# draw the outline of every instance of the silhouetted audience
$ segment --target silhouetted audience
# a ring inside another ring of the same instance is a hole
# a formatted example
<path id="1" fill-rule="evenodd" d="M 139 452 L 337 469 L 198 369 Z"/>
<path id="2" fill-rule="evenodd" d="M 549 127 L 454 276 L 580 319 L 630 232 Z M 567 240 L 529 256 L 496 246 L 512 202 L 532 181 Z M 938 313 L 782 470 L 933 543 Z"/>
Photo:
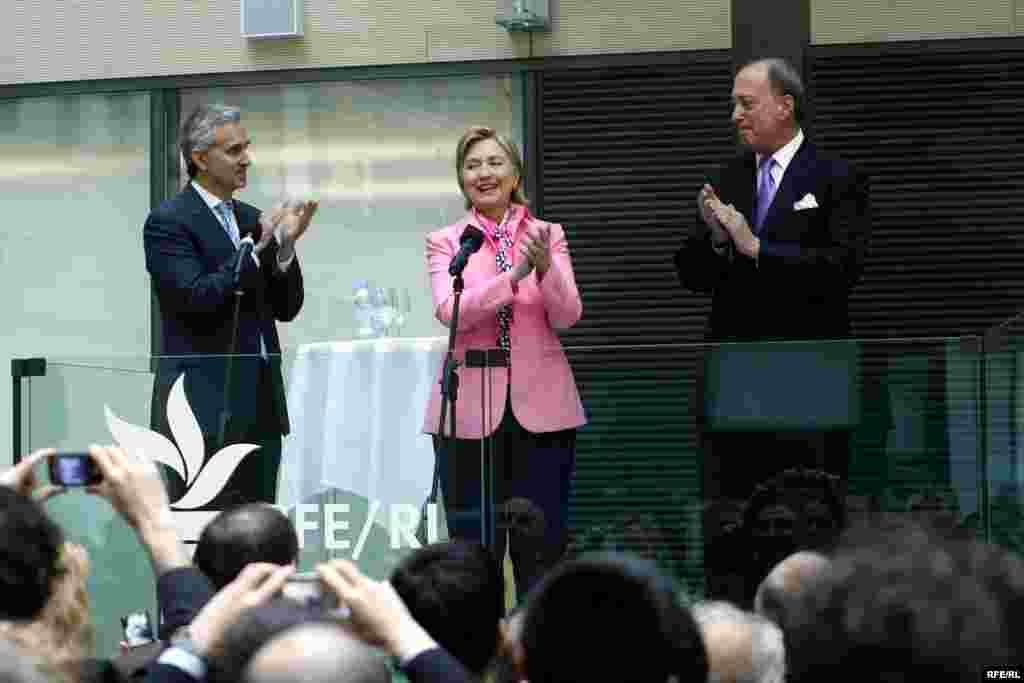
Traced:
<path id="1" fill-rule="evenodd" d="M 38 616 L 52 595 L 54 585 L 61 572 L 60 555 L 63 539 L 63 532 L 47 515 L 38 503 L 7 486 L 0 486 L 0 596 L 0 620 L 31 620 Z"/>
<path id="2" fill-rule="evenodd" d="M 676 583 L 661 573 L 652 562 L 623 555 L 610 554 L 590 556 L 570 561 L 553 570 L 532 593 L 526 606 L 521 637 L 525 678 L 532 683 L 607 682 L 664 683 L 671 675 L 680 681 L 703 681 L 708 675 L 708 663 L 700 631 L 689 610 L 682 606 Z"/>
<path id="3" fill-rule="evenodd" d="M 843 543 L 827 571 L 803 593 L 786 634 L 790 665 L 790 680 L 794 683 L 816 682 L 840 675 L 851 680 L 916 681 L 982 681 L 984 667 L 1024 663 L 1024 640 L 1020 636 L 1020 609 L 1024 576 L 1020 562 L 996 548 L 945 536 L 928 527 L 903 523 L 873 530 L 861 529 Z"/>
<path id="4" fill-rule="evenodd" d="M 693 608 L 694 616 L 700 626 L 708 656 L 710 673 L 709 680 L 718 683 L 782 683 L 785 679 L 785 665 L 786 657 L 783 634 L 779 627 L 762 616 L 744 611 L 728 602 L 712 601 L 698 603 Z"/>
<path id="5" fill-rule="evenodd" d="M 790 625 L 792 613 L 797 609 L 800 598 L 804 591 L 822 576 L 830 567 L 830 560 L 824 555 L 811 551 L 799 551 L 784 559 L 771 570 L 758 587 L 754 601 L 755 612 L 771 620 L 785 629 Z"/>
<path id="6" fill-rule="evenodd" d="M 504 585 L 491 553 L 479 543 L 455 540 L 423 547 L 414 551 L 401 562 L 392 573 L 390 581 L 412 615 L 440 645 L 472 672 L 481 676 L 496 655 L 500 636 L 499 625 L 504 613 Z"/>
<path id="7" fill-rule="evenodd" d="M 218 590 L 236 578 L 244 567 L 253 562 L 264 562 L 282 565 L 296 563 L 299 551 L 297 533 L 290 519 L 278 509 L 271 505 L 263 503 L 248 503 L 226 509 L 216 516 L 203 530 L 197 544 L 193 560 L 198 569 L 206 575 Z"/>

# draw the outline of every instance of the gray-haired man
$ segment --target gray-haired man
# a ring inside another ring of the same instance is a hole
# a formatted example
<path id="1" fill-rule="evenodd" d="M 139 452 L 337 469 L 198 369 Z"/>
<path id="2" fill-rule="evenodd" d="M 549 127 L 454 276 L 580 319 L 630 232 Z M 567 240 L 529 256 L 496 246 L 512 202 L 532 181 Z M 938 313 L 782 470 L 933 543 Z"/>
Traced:
<path id="1" fill-rule="evenodd" d="M 290 321 L 300 312 L 304 295 L 302 275 L 294 249 L 318 207 L 315 202 L 294 202 L 266 214 L 232 196 L 247 185 L 250 141 L 237 108 L 200 105 L 183 123 L 179 144 L 191 180 L 179 194 L 153 210 L 144 225 L 145 258 L 160 306 L 161 344 L 153 395 L 153 426 L 171 438 L 165 407 L 174 381 L 184 373 L 186 396 L 204 434 L 206 458 L 228 443 L 255 443 L 261 448 L 244 459 L 210 507 L 219 508 L 247 501 L 274 502 L 281 436 L 290 431 L 280 368 L 280 346 L 275 321 Z M 170 474 L 171 500 L 177 499 L 185 483 Z M 225 355 L 232 351 L 240 355 L 227 364 Z M 242 296 L 236 298 L 236 272 Z M 239 307 L 235 339 L 235 301 Z M 242 256 L 251 244 L 251 256 Z"/>

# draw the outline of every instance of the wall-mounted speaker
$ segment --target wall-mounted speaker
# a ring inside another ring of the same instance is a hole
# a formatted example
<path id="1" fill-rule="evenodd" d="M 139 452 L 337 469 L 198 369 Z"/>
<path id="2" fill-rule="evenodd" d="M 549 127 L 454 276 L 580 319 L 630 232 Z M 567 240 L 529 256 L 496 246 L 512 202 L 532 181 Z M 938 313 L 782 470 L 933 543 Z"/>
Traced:
<path id="1" fill-rule="evenodd" d="M 284 38 L 299 37 L 303 35 L 303 0 L 241 0 L 241 33 L 244 37 L 253 39 L 264 38 Z"/>
<path id="2" fill-rule="evenodd" d="M 516 31 L 546 31 L 550 29 L 549 6 L 549 0 L 497 0 L 497 8 L 496 23 L 511 32 Z"/>

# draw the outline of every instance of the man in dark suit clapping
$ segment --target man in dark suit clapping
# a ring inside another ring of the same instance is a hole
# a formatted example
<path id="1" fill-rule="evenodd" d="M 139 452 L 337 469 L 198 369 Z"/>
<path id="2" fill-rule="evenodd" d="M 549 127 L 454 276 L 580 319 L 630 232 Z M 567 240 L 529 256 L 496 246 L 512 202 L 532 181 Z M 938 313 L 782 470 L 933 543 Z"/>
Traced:
<path id="1" fill-rule="evenodd" d="M 698 224 L 674 258 L 683 287 L 713 296 L 708 338 L 711 343 L 843 339 L 849 335 L 848 296 L 861 274 L 870 232 L 870 214 L 867 179 L 847 162 L 819 150 L 802 132 L 804 89 L 798 73 L 782 59 L 765 59 L 743 66 L 734 78 L 732 119 L 742 148 L 738 155 L 724 164 L 698 192 Z M 715 434 L 705 458 L 705 493 L 744 499 L 755 484 L 790 466 L 820 467 L 845 478 L 849 424 L 834 420 L 815 435 L 818 426 L 782 427 L 754 419 L 739 433 Z M 846 405 L 848 383 L 830 381 L 818 370 L 840 367 L 834 378 L 847 373 L 835 361 L 851 350 L 844 344 L 752 347 L 756 362 L 745 360 L 753 368 L 774 367 L 773 371 L 737 380 L 736 365 L 727 367 L 722 359 L 737 358 L 735 350 L 710 354 L 708 386 L 732 406 L 749 406 L 774 393 L 781 401 L 768 401 L 766 413 L 774 409 L 805 414 L 812 422 L 820 405 Z"/>
<path id="2" fill-rule="evenodd" d="M 191 180 L 179 194 L 153 210 L 143 227 L 146 265 L 154 284 L 161 315 L 161 353 L 154 386 L 152 423 L 163 434 L 171 436 L 166 413 L 167 398 L 176 379 L 184 373 L 186 395 L 203 433 L 207 460 L 224 445 L 238 442 L 258 444 L 261 448 L 245 458 L 210 507 L 220 508 L 245 501 L 274 501 L 281 437 L 290 431 L 280 367 L 280 344 L 275 321 L 291 321 L 301 309 L 304 296 L 303 279 L 294 249 L 317 209 L 317 202 L 292 202 L 267 214 L 232 197 L 247 184 L 250 142 L 237 108 L 200 106 L 187 118 L 181 129 L 180 146 Z M 185 483 L 171 475 L 171 500 L 176 500 Z M 223 356 L 233 350 L 239 356 L 229 364 Z M 238 307 L 236 341 L 233 348 L 236 299 Z"/>

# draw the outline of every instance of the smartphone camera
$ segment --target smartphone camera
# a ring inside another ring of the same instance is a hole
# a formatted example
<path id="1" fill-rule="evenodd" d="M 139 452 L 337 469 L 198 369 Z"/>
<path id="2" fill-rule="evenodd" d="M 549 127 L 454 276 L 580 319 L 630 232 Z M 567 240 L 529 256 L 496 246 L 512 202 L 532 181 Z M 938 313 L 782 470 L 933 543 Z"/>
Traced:
<path id="1" fill-rule="evenodd" d="M 327 613 L 340 618 L 348 617 L 348 609 L 339 607 L 336 595 L 331 591 L 325 589 L 318 575 L 313 572 L 295 573 L 287 580 L 282 589 L 282 597 L 311 611 Z"/>
<path id="2" fill-rule="evenodd" d="M 124 644 L 129 648 L 144 645 L 155 641 L 154 631 L 148 611 L 141 612 L 135 612 L 121 618 L 123 629 Z"/>
<path id="3" fill-rule="evenodd" d="M 66 487 L 78 487 L 94 485 L 102 482 L 102 475 L 95 462 L 89 453 L 79 452 L 77 453 L 58 453 L 52 456 L 49 461 L 49 471 L 51 483 Z"/>

